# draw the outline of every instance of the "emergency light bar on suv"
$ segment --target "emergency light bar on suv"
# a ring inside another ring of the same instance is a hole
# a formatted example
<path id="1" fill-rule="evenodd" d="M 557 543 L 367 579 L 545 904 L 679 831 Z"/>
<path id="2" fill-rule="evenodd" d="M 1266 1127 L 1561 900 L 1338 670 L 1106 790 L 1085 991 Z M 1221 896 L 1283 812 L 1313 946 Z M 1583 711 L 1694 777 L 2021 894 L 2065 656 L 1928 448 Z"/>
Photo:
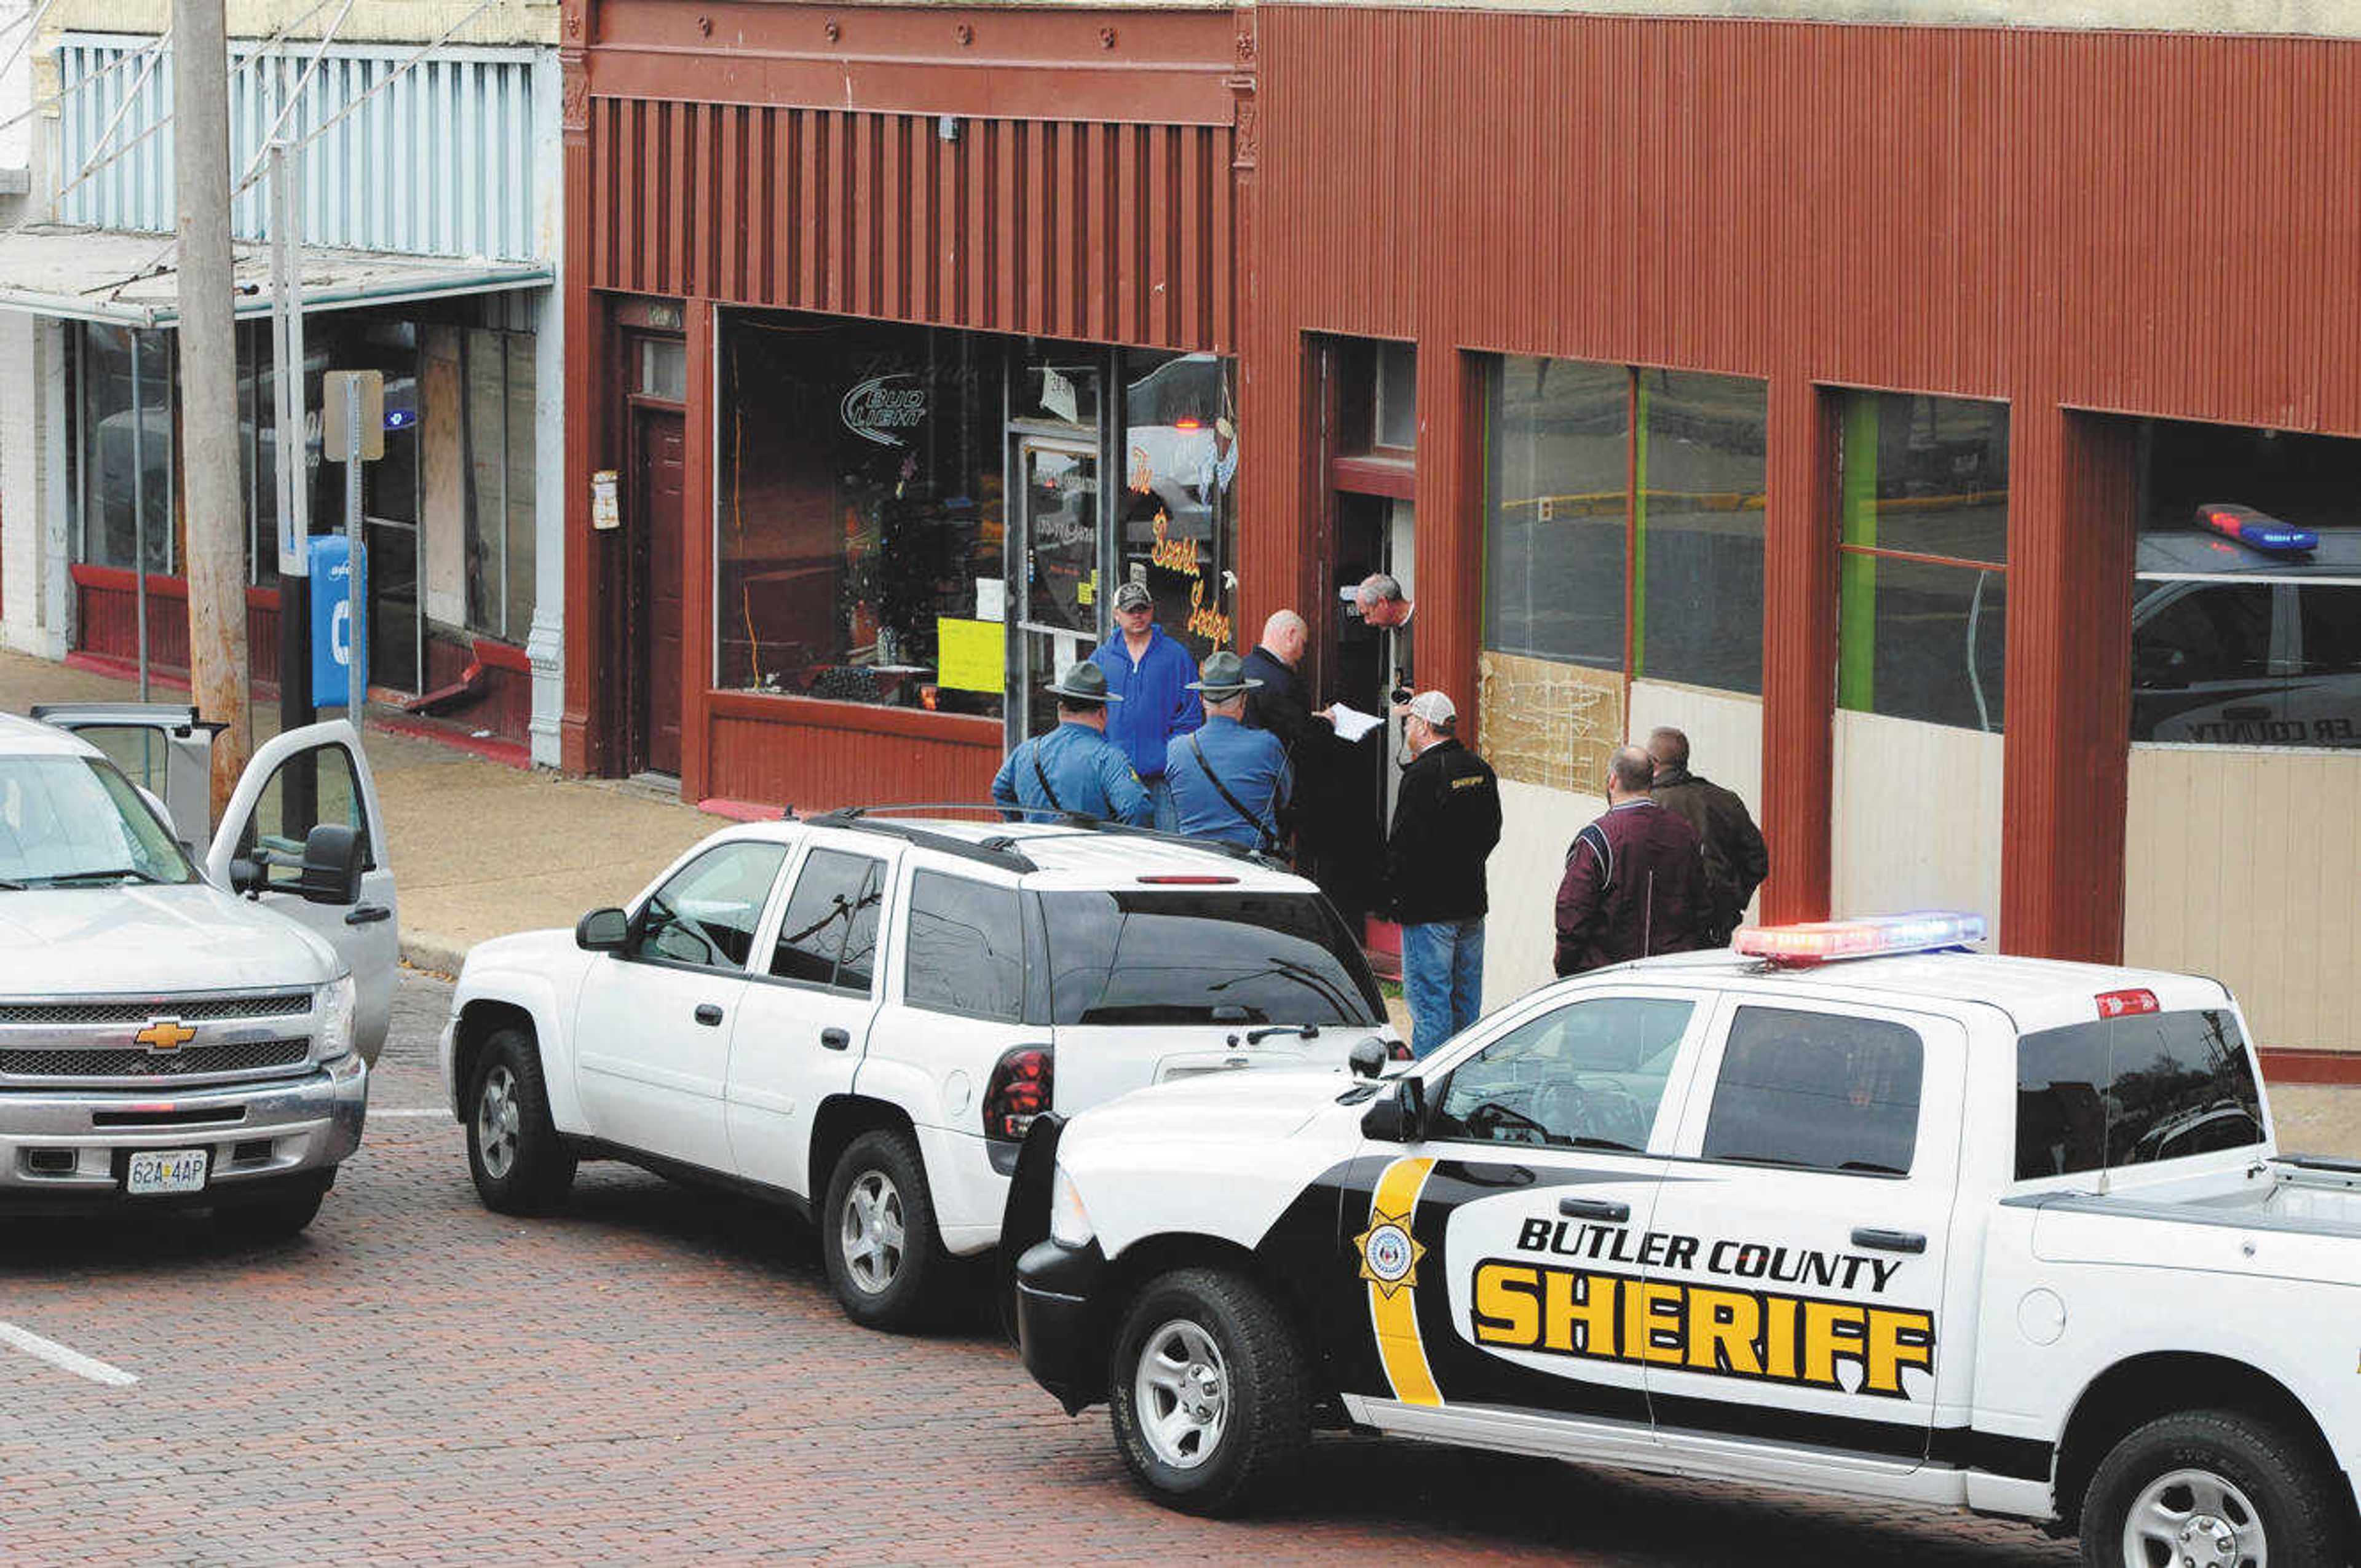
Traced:
<path id="1" fill-rule="evenodd" d="M 1926 911 L 1840 921 L 1814 922 L 1788 926 L 1743 927 L 1735 934 L 1732 946 L 1737 952 L 1779 965 L 1806 966 L 1835 960 L 1956 948 L 1986 938 L 1986 920 L 1982 915 L 1970 912 Z"/>

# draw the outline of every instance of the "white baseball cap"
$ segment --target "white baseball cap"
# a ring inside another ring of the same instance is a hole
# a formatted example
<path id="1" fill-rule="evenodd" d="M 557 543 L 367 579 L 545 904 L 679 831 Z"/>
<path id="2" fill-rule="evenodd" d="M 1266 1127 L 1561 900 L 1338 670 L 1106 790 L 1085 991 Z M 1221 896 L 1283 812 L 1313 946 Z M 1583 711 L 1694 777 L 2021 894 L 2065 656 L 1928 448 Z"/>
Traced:
<path id="1" fill-rule="evenodd" d="M 1446 728 L 1455 723 L 1456 715 L 1455 708 L 1449 697 L 1438 690 L 1427 690 L 1417 694 L 1407 703 L 1400 706 L 1394 710 L 1398 715 L 1415 716 L 1438 728 Z"/>

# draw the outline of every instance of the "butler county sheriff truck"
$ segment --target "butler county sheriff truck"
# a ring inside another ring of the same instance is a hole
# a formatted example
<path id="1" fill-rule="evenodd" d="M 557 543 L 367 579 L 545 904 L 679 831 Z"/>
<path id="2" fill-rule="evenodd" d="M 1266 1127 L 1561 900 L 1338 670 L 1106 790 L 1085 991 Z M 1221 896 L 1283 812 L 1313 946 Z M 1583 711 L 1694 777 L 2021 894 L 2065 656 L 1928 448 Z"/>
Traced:
<path id="1" fill-rule="evenodd" d="M 1106 1400 L 1126 1464 L 1159 1502 L 1199 1512 L 1232 1511 L 1281 1489 L 1313 1426 L 1347 1426 L 1496 1451 L 2015 1515 L 2081 1535 L 2087 1562 L 2167 1568 L 2285 1568 L 2345 1560 L 2355 1505 L 2347 1468 L 2361 1439 L 2361 1164 L 2279 1155 L 2237 1003 L 2211 980 L 1957 951 L 1982 934 L 1980 917 L 1932 915 L 1742 931 L 1736 950 L 1631 964 L 1545 987 L 1480 1023 L 1429 1059 L 1374 1082 L 1304 1072 L 1225 1075 L 1143 1091 L 1031 1134 L 1010 1197 L 1019 1330 L 1027 1368 L 1071 1410 Z"/>

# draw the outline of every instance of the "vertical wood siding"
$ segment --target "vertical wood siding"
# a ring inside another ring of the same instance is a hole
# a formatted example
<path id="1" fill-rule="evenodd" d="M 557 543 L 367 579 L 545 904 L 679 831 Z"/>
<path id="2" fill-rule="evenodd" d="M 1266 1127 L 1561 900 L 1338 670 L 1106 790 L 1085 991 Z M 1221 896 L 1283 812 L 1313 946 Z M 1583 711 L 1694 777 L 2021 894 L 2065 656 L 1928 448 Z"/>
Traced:
<path id="1" fill-rule="evenodd" d="M 1229 127 L 964 118 L 956 140 L 942 139 L 935 115 L 598 97 L 591 104 L 593 182 L 589 287 L 1148 346 L 1226 352 L 1234 345 L 1234 258 L 1224 240 L 1234 222 Z"/>

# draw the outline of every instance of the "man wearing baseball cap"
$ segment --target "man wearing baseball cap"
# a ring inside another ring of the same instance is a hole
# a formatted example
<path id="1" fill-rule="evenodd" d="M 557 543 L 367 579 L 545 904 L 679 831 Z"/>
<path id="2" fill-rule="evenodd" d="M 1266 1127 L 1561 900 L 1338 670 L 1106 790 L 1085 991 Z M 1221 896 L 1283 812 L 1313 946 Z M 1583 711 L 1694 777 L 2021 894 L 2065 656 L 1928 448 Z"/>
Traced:
<path id="1" fill-rule="evenodd" d="M 1264 683 L 1245 674 L 1245 662 L 1227 650 L 1216 652 L 1202 663 L 1200 677 L 1190 688 L 1201 694 L 1208 716 L 1202 729 L 1173 738 L 1168 744 L 1166 775 L 1170 784 L 1180 832 L 1267 850 L 1278 842 L 1277 816 L 1291 783 L 1283 742 L 1268 730 L 1247 727 L 1242 720 L 1248 693 Z"/>
<path id="2" fill-rule="evenodd" d="M 1488 910 L 1486 860 L 1500 839 L 1502 817 L 1497 778 L 1488 764 L 1455 739 L 1455 706 L 1439 690 L 1419 692 L 1399 709 L 1412 760 L 1403 768 L 1386 856 L 1385 892 L 1391 915 L 1401 927 L 1403 984 L 1412 1021 L 1411 1052 L 1423 1058 L 1476 1019 L 1480 1005 L 1484 917 Z"/>
<path id="3" fill-rule="evenodd" d="M 1024 741 L 1005 758 L 992 784 L 992 797 L 998 805 L 1062 812 L 1140 826 L 1149 825 L 1152 814 L 1147 793 L 1121 752 L 1104 739 L 1109 704 L 1124 700 L 1108 692 L 1104 674 L 1097 665 L 1085 662 L 1071 666 L 1044 689 L 1056 697 L 1060 722 L 1053 731 Z"/>
<path id="4" fill-rule="evenodd" d="M 1128 580 L 1116 590 L 1113 602 L 1116 630 L 1091 658 L 1104 674 L 1109 692 L 1123 705 L 1107 718 L 1106 736 L 1125 755 L 1149 795 L 1157 828 L 1179 831 L 1178 816 L 1166 773 L 1169 741 L 1199 728 L 1205 718 L 1198 696 L 1189 686 L 1197 671 L 1186 649 L 1155 624 L 1153 596 L 1145 584 Z"/>

